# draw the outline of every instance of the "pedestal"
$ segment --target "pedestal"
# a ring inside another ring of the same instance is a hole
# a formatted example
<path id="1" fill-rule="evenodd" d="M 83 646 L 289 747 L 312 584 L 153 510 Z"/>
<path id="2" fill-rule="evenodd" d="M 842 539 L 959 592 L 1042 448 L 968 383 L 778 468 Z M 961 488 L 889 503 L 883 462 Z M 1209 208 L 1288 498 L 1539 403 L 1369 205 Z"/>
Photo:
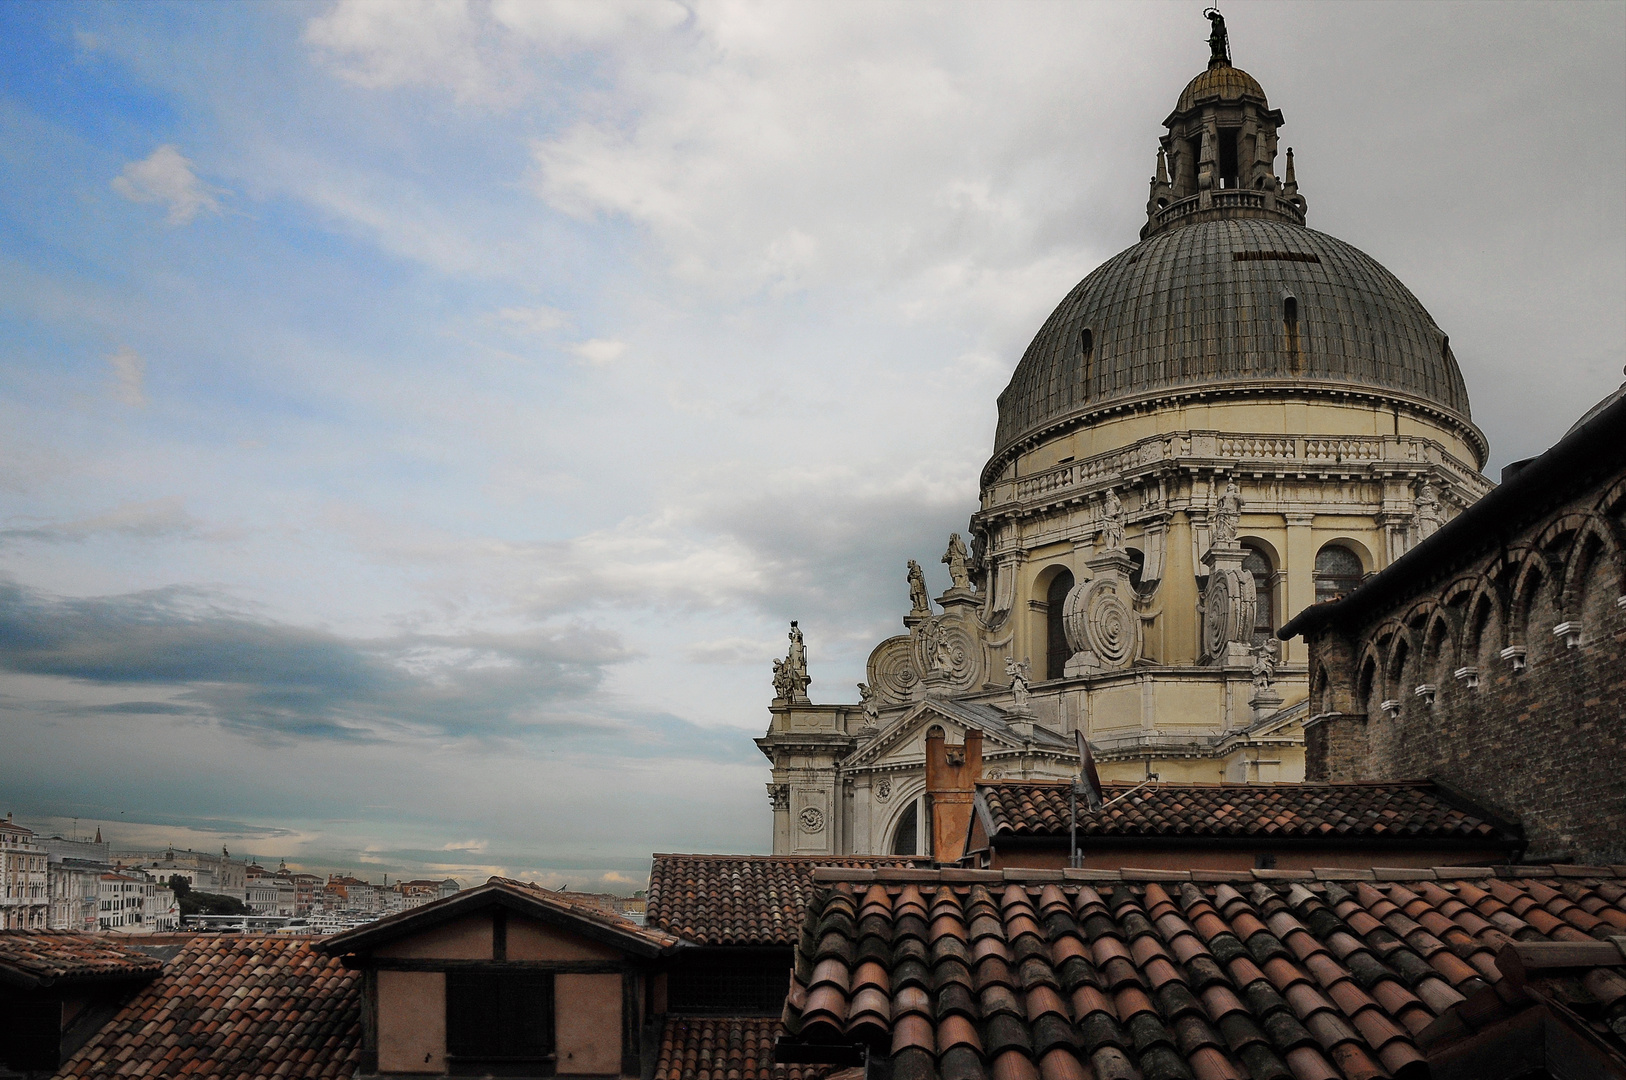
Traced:
<path id="1" fill-rule="evenodd" d="M 1259 722 L 1279 710 L 1284 700 L 1282 696 L 1271 687 L 1266 686 L 1255 690 L 1249 700 L 1249 704 L 1252 710 L 1254 723 Z"/>

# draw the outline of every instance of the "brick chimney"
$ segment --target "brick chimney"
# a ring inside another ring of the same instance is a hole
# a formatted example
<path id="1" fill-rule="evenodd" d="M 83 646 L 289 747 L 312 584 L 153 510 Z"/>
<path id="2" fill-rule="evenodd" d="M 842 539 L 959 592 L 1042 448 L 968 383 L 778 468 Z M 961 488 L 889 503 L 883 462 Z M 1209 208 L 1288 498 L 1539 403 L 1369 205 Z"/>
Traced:
<path id="1" fill-rule="evenodd" d="M 967 729 L 962 746 L 946 746 L 944 728 L 935 725 L 928 730 L 926 744 L 925 779 L 931 814 L 931 850 L 935 861 L 941 864 L 954 864 L 962 857 L 972 817 L 975 785 L 981 779 L 983 733 L 977 729 Z"/>

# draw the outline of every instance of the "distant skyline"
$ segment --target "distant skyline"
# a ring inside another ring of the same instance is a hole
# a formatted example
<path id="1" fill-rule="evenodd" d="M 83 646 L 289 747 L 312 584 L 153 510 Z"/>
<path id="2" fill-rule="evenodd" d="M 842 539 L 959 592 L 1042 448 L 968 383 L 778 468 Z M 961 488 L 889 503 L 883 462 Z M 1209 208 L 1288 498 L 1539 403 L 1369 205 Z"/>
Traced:
<path id="1" fill-rule="evenodd" d="M 0 5 L 0 408 L 0 812 L 60 832 L 75 815 L 145 845 L 269 852 L 315 872 L 480 878 L 497 873 L 596 891 L 643 888 L 651 851 L 768 851 L 767 763 L 756 749 L 790 618 L 806 631 L 814 700 L 853 701 L 869 647 L 901 626 L 905 559 L 919 558 L 935 593 L 948 585 L 937 556 L 974 510 L 1000 389 L 1046 315 L 1085 273 L 1137 240 L 1162 119 L 1208 58 L 1202 4 L 357 3 Z M 1621 380 L 1626 323 L 1626 26 L 1621 4 L 1237 4 L 1225 5 L 1235 57 L 1282 111 L 1311 225 L 1364 249 L 1408 284 L 1449 336 L 1492 453 L 1486 472 L 1542 451 Z"/>

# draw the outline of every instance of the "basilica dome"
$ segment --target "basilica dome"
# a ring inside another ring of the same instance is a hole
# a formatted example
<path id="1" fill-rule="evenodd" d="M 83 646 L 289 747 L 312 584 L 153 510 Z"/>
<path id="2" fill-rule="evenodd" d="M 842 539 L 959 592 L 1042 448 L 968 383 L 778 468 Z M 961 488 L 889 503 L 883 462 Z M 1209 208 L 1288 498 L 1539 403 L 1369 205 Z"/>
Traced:
<path id="1" fill-rule="evenodd" d="M 997 403 L 999 412 L 994 458 L 1108 409 L 1158 402 L 1187 392 L 1209 395 L 1306 395 L 1384 399 L 1443 420 L 1481 450 L 1484 440 L 1470 422 L 1467 391 L 1447 337 L 1415 296 L 1376 260 L 1341 240 L 1282 219 L 1234 217 L 1183 224 L 1157 233 L 1110 259 L 1081 281 L 1054 310 L 1029 346 Z"/>
<path id="2" fill-rule="evenodd" d="M 1253 97 L 1263 104 L 1267 99 L 1261 84 L 1246 72 L 1227 63 L 1210 67 L 1191 80 L 1179 96 L 1176 112 L 1185 112 L 1204 102 L 1214 99 L 1226 102 L 1238 101 L 1245 96 Z"/>

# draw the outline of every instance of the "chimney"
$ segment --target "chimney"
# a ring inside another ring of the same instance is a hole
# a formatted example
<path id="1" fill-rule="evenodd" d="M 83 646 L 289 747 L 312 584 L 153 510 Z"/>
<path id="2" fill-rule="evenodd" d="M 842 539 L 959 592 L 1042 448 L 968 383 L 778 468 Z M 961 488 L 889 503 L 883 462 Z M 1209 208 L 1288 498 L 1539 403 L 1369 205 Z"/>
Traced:
<path id="1" fill-rule="evenodd" d="M 930 805 L 931 853 L 938 864 L 954 864 L 962 857 L 972 818 L 976 783 L 981 779 L 983 734 L 979 729 L 967 728 L 962 746 L 946 746 L 944 729 L 935 725 L 928 731 L 926 743 L 926 789 Z"/>

